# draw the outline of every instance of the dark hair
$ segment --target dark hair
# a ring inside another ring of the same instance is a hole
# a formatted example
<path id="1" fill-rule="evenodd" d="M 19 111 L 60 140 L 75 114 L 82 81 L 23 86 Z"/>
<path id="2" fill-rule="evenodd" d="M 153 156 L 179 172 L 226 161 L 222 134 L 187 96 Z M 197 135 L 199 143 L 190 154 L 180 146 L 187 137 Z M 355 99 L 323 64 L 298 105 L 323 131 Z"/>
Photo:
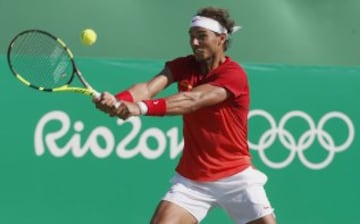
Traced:
<path id="1" fill-rule="evenodd" d="M 231 20 L 229 13 L 226 9 L 213 7 L 206 7 L 199 10 L 198 11 L 196 15 L 202 16 L 204 17 L 211 18 L 217 21 L 223 26 L 227 29 L 228 33 L 231 34 L 233 30 L 232 30 L 235 24 L 235 22 L 232 18 Z M 228 39 L 227 39 L 224 44 L 224 50 L 226 51 L 228 48 L 230 44 L 230 40 Z"/>

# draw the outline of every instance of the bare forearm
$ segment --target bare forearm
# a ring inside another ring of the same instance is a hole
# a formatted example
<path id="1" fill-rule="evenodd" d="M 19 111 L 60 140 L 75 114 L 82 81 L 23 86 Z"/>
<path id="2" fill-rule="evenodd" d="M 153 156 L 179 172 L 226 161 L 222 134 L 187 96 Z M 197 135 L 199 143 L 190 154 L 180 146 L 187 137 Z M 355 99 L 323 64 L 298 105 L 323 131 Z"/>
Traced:
<path id="1" fill-rule="evenodd" d="M 214 105 L 225 100 L 228 96 L 227 92 L 224 88 L 208 85 L 206 84 L 195 88 L 191 91 L 185 92 L 180 92 L 176 94 L 160 99 L 156 99 L 149 101 L 143 101 L 147 106 L 143 106 L 141 114 L 160 115 L 179 115 L 189 113 L 197 110 L 203 107 Z"/>
<path id="2" fill-rule="evenodd" d="M 143 100 L 146 100 L 152 98 L 153 96 L 149 88 L 148 87 L 147 83 L 139 83 L 134 85 L 128 89 L 131 94 L 135 103 L 136 102 Z"/>
<path id="3" fill-rule="evenodd" d="M 193 91 L 187 92 L 181 92 L 171 96 L 165 98 L 166 102 L 166 115 L 177 115 L 189 113 L 197 110 L 203 107 L 214 105 L 225 100 L 229 96 L 225 89 L 216 87 L 209 86 L 208 84 L 204 86 L 200 87 Z"/>
<path id="4" fill-rule="evenodd" d="M 152 79 L 148 82 L 135 84 L 130 88 L 128 89 L 130 92 L 135 102 L 139 102 L 138 101 L 150 99 L 155 96 L 161 91 L 169 85 L 170 85 L 172 81 L 170 80 L 169 75 L 157 75 Z"/>
<path id="5" fill-rule="evenodd" d="M 189 92 L 181 92 L 179 93 L 165 98 L 166 102 L 166 114 L 169 115 L 177 115 L 184 114 L 197 110 L 200 106 L 200 104 L 201 94 Z"/>

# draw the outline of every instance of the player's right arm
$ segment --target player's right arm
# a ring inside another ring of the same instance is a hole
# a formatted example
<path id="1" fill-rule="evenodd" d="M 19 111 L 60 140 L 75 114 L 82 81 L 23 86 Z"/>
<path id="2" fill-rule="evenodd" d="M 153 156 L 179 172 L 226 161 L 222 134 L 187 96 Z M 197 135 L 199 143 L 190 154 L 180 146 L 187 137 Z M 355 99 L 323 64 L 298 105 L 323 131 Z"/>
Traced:
<path id="1" fill-rule="evenodd" d="M 173 83 L 173 78 L 170 71 L 166 66 L 162 71 L 147 82 L 142 83 L 138 83 L 132 86 L 128 89 L 126 90 L 131 93 L 134 102 L 150 99 L 157 95 L 157 94 L 163 90 L 172 83 Z"/>
<path id="2" fill-rule="evenodd" d="M 139 83 L 135 84 L 129 88 L 119 93 L 125 95 L 125 99 L 122 99 L 122 97 L 116 97 L 112 94 L 108 92 L 103 92 L 100 98 L 94 98 L 93 101 L 95 104 L 96 108 L 104 112 L 111 114 L 113 113 L 114 105 L 116 105 L 117 101 L 127 101 L 130 96 L 132 102 L 136 102 L 144 100 L 150 99 L 155 96 L 169 85 L 174 82 L 172 75 L 169 68 L 165 67 L 164 69 L 147 82 Z"/>

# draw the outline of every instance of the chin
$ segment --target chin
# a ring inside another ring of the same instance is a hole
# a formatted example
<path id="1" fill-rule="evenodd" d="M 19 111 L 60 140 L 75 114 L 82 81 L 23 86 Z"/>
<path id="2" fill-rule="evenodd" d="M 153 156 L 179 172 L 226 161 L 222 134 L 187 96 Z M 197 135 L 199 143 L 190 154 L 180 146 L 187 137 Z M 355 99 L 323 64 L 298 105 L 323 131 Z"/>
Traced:
<path id="1" fill-rule="evenodd" d="M 204 59 L 195 55 L 193 56 L 195 56 L 195 60 L 199 62 L 203 61 Z"/>
<path id="2" fill-rule="evenodd" d="M 206 59 L 206 57 L 204 55 L 194 54 L 195 59 L 200 62 L 203 61 L 207 60 Z"/>

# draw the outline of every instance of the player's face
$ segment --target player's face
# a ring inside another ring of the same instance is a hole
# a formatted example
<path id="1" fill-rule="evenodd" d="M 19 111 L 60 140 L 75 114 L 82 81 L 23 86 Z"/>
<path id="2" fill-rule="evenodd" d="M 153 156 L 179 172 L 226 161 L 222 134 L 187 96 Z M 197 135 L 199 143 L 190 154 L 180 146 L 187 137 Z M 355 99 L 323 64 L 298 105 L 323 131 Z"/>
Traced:
<path id="1" fill-rule="evenodd" d="M 198 27 L 193 27 L 189 29 L 190 43 L 193 53 L 195 57 L 198 61 L 203 61 L 211 58 L 215 56 L 215 55 L 223 52 L 223 46 L 225 39 L 225 35 L 220 35 L 213 32 L 204 28 Z"/>

